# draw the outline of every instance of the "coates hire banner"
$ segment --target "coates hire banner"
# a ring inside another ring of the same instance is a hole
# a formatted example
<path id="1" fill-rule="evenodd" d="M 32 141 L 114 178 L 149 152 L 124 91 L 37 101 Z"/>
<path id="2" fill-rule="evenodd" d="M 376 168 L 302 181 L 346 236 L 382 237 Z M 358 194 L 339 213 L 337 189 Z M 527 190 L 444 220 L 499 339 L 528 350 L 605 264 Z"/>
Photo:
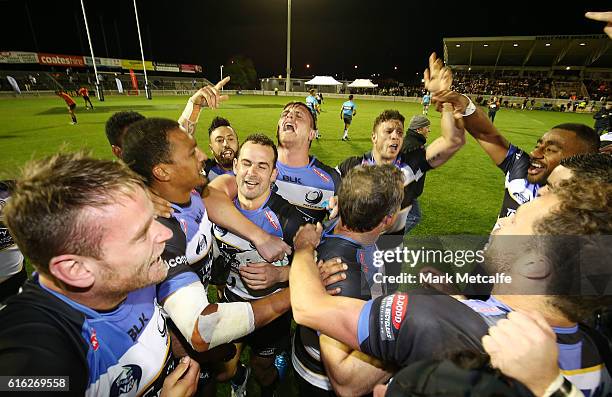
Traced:
<path id="1" fill-rule="evenodd" d="M 58 54 L 38 53 L 38 62 L 43 65 L 50 65 L 80 67 L 85 67 L 85 64 L 83 56 L 67 55 Z"/>
<path id="2" fill-rule="evenodd" d="M 173 72 L 179 72 L 179 66 L 178 64 L 174 64 L 164 63 L 154 62 L 154 66 L 156 71 Z"/>
<path id="3" fill-rule="evenodd" d="M 202 72 L 202 68 L 200 65 L 182 64 L 180 66 L 180 71 L 186 73 L 200 73 Z"/>
<path id="4" fill-rule="evenodd" d="M 122 69 L 143 70 L 143 64 L 142 60 L 130 60 L 122 59 L 121 61 L 121 65 Z M 152 61 L 145 61 L 145 64 L 146 70 L 154 70 L 153 63 Z"/>
<path id="5" fill-rule="evenodd" d="M 106 67 L 113 68 L 121 68 L 122 64 L 120 59 L 110 58 L 102 58 L 96 57 L 96 66 Z M 88 66 L 93 66 L 92 58 L 87 56 L 85 58 L 84 56 L 85 64 Z"/>
<path id="6" fill-rule="evenodd" d="M 34 64 L 38 63 L 37 53 L 30 52 L 5 51 L 7 52 L 0 52 L 0 63 L 21 64 Z"/>

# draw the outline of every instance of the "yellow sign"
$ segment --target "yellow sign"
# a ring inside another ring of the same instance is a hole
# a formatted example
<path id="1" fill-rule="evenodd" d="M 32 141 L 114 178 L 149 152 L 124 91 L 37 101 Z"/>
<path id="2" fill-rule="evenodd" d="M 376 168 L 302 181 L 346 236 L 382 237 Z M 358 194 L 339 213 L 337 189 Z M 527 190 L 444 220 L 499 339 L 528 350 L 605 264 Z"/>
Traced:
<path id="1" fill-rule="evenodd" d="M 143 70 L 143 64 L 142 60 L 130 60 L 122 59 L 121 62 L 121 67 L 124 69 Z M 146 61 L 144 62 L 146 69 L 146 70 L 150 70 L 153 71 L 154 69 L 152 61 Z"/>

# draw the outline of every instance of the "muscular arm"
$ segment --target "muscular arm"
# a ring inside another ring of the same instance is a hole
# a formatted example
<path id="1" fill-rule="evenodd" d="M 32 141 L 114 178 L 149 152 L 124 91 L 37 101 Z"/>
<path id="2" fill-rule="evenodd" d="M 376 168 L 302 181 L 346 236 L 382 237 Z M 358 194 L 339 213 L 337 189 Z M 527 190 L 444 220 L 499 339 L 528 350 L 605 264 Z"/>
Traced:
<path id="1" fill-rule="evenodd" d="M 271 262 L 281 259 L 287 254 L 291 253 L 290 247 L 279 238 L 270 235 L 254 224 L 238 211 L 234 204 L 228 196 L 227 191 L 219 190 L 211 185 L 206 188 L 207 193 L 203 199 L 208 212 L 209 219 L 214 223 L 233 232 L 242 236 L 253 243 L 263 258 L 268 261 Z"/>
<path id="2" fill-rule="evenodd" d="M 453 108 L 451 104 L 445 104 L 443 107 L 441 121 L 441 130 L 442 136 L 433 141 L 426 149 L 426 156 L 427 160 L 432 167 L 439 167 L 449 160 L 465 143 L 465 131 L 463 127 L 463 123 L 461 119 L 455 119 L 453 115 Z"/>
<path id="3" fill-rule="evenodd" d="M 358 299 L 342 297 L 332 297 L 327 294 L 319 276 L 319 272 L 315 263 L 313 246 L 300 247 L 296 246 L 289 276 L 292 308 L 295 321 L 299 324 L 315 329 L 347 345 L 353 349 L 359 349 L 357 334 L 359 315 L 366 302 Z"/>
<path id="4" fill-rule="evenodd" d="M 163 307 L 184 336 L 190 343 L 196 351 L 203 352 L 225 343 L 231 342 L 250 333 L 254 330 L 269 323 L 287 311 L 290 307 L 289 291 L 285 290 L 254 302 L 241 302 L 209 304 L 204 286 L 198 281 L 178 289 L 163 301 Z"/>
<path id="5" fill-rule="evenodd" d="M 328 376 L 336 393 L 341 396 L 347 396 L 364 395 L 371 392 L 376 384 L 384 383 L 391 377 L 392 373 L 389 369 L 385 368 L 382 362 L 361 352 L 354 350 L 343 344 L 335 340 L 324 335 L 320 335 L 319 339 L 321 351 L 321 358 L 324 364 Z"/>
<path id="6" fill-rule="evenodd" d="M 463 118 L 465 128 L 476 140 L 497 166 L 506 158 L 509 147 L 509 142 L 503 137 L 481 109 L 477 108 L 475 112 L 469 116 Z M 447 102 L 452 104 L 455 112 L 463 113 L 470 102 L 466 97 L 456 92 L 450 91 L 446 91 L 434 95 L 434 102 L 441 103 Z"/>

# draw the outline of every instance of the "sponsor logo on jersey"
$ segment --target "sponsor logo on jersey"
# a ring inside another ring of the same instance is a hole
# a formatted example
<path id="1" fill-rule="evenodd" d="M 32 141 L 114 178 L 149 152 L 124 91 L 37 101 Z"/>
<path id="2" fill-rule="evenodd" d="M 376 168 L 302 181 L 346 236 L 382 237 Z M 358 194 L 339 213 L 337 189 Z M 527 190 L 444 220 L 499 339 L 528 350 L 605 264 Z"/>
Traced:
<path id="1" fill-rule="evenodd" d="M 110 391 L 109 395 L 113 397 L 118 396 L 122 394 L 127 394 L 135 388 L 137 391 L 142 375 L 142 369 L 137 365 L 128 365 L 122 366 L 122 370 L 119 376 L 114 380 L 112 385 Z"/>
<path id="2" fill-rule="evenodd" d="M 145 312 L 141 313 L 138 319 L 138 323 L 133 325 L 132 326 L 127 332 L 134 342 L 138 339 L 138 335 L 143 331 L 146 325 L 149 320 L 146 316 Z"/>
<path id="3" fill-rule="evenodd" d="M 219 237 L 225 236 L 228 232 L 228 230 L 221 227 L 215 224 L 214 226 L 215 234 Z"/>
<path id="4" fill-rule="evenodd" d="M 199 225 L 201 222 L 203 218 L 204 212 L 201 210 L 199 210 L 197 216 L 195 218 L 195 223 Z"/>
<path id="5" fill-rule="evenodd" d="M 99 348 L 99 343 L 95 329 L 92 328 L 91 331 L 90 342 L 94 351 L 97 351 Z"/>
<path id="6" fill-rule="evenodd" d="M 196 255 L 199 255 L 202 251 L 207 245 L 207 240 L 205 235 L 203 234 L 201 234 L 199 238 L 198 243 L 196 249 Z"/>
<path id="7" fill-rule="evenodd" d="M 392 327 L 392 306 L 394 295 L 384 297 L 381 302 L 381 307 L 379 313 L 379 326 L 381 340 L 386 341 L 391 341 L 395 340 L 395 336 Z"/>
<path id="8" fill-rule="evenodd" d="M 280 230 L 280 225 L 278 225 L 274 219 L 274 217 L 272 211 L 266 210 L 265 213 L 265 215 L 268 221 L 275 230 Z"/>
<path id="9" fill-rule="evenodd" d="M 288 175 L 283 175 L 282 178 L 283 181 L 285 181 L 302 185 L 302 183 L 301 178 Z"/>
<path id="10" fill-rule="evenodd" d="M 323 181 L 328 182 L 330 181 L 329 177 L 317 169 L 313 167 L 312 170 L 312 171 L 320 177 Z"/>
<path id="11" fill-rule="evenodd" d="M 320 189 L 315 191 L 311 191 L 306 193 L 305 198 L 306 203 L 313 205 L 320 203 L 323 197 L 323 193 Z"/>
<path id="12" fill-rule="evenodd" d="M 180 221 L 179 222 L 183 231 L 186 236 L 188 232 L 188 225 L 186 220 L 182 218 L 178 220 Z"/>
<path id="13" fill-rule="evenodd" d="M 181 256 L 176 256 L 176 257 L 167 261 L 165 261 L 168 267 L 175 267 L 184 264 L 188 264 L 188 261 L 186 255 L 179 255 Z"/>
<path id="14" fill-rule="evenodd" d="M 365 271 L 363 272 L 368 273 L 368 269 L 365 257 L 365 253 L 364 252 L 360 250 L 358 254 L 358 260 L 359 262 L 362 266 L 362 271 Z"/>
<path id="15" fill-rule="evenodd" d="M 394 330 L 399 330 L 399 329 L 404 318 L 406 313 L 406 309 L 408 302 L 408 295 L 404 294 L 395 294 L 393 299 L 392 310 L 392 322 Z"/>

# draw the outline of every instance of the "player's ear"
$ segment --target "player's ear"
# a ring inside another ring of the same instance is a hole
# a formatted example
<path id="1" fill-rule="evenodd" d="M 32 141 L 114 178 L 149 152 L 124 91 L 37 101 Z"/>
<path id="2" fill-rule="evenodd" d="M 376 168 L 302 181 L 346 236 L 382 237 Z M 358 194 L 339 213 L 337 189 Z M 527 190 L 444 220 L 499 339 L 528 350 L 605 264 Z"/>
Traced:
<path id="1" fill-rule="evenodd" d="M 114 145 L 111 145 L 111 149 L 113 154 L 119 159 L 122 159 L 122 148 L 118 146 Z"/>
<path id="2" fill-rule="evenodd" d="M 272 172 L 271 177 L 271 182 L 274 182 L 276 179 L 278 175 L 278 169 L 275 167 Z"/>
<path id="3" fill-rule="evenodd" d="M 233 160 L 233 170 L 234 174 L 237 174 L 238 170 L 238 159 L 236 156 Z"/>
<path id="4" fill-rule="evenodd" d="M 159 165 L 154 166 L 152 172 L 153 177 L 157 180 L 164 182 L 167 182 L 170 178 L 170 172 L 161 164 L 157 164 Z"/>
<path id="5" fill-rule="evenodd" d="M 49 271 L 53 277 L 65 284 L 72 287 L 81 288 L 88 288 L 92 286 L 95 281 L 94 265 L 95 259 L 78 255 L 68 254 L 54 257 L 49 261 Z"/>

